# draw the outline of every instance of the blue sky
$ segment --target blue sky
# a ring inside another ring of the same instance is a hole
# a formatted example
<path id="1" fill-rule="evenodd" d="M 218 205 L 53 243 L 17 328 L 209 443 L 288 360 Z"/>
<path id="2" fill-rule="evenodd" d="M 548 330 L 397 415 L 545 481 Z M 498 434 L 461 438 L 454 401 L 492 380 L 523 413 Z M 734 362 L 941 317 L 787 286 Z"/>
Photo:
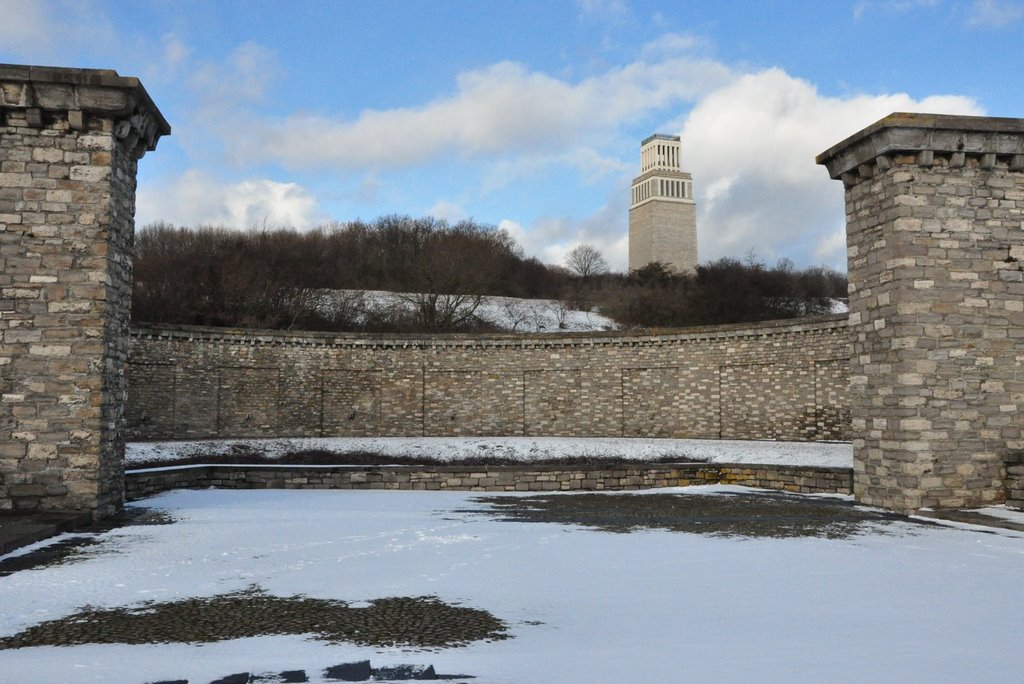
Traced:
<path id="1" fill-rule="evenodd" d="M 150 2 L 0 0 L 0 62 L 107 68 L 140 78 L 174 129 L 140 165 L 138 225 L 160 220 L 186 224 L 310 226 L 394 213 L 472 219 L 508 229 L 529 253 L 554 264 L 581 241 L 598 245 L 615 269 L 625 269 L 629 182 L 638 170 L 640 140 L 654 132 L 682 134 L 684 168 L 694 175 L 701 260 L 748 255 L 845 268 L 842 186 L 813 163 L 814 155 L 893 110 L 1024 117 L 1024 0 L 859 0 L 852 2 L 672 2 L 617 0 L 398 0 L 300 2 L 154 0 Z"/>

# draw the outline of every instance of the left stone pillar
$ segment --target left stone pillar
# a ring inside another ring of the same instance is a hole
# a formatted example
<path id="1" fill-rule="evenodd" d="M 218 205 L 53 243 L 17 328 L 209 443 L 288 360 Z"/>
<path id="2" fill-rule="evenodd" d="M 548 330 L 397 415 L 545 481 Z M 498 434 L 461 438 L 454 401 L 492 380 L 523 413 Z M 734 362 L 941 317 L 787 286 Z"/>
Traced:
<path id="1" fill-rule="evenodd" d="M 0 509 L 90 511 L 97 519 L 119 511 L 123 502 L 125 367 L 128 344 L 132 279 L 131 273 L 137 161 L 171 130 L 137 78 L 121 77 L 116 71 L 0 65 Z"/>

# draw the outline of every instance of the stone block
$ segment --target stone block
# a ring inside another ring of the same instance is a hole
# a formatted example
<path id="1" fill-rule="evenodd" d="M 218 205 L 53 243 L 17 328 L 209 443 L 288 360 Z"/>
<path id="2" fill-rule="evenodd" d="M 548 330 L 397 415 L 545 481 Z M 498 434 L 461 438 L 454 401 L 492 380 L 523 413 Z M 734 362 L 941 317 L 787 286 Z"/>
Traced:
<path id="1" fill-rule="evenodd" d="M 10 449 L 26 449 L 13 474 L 29 489 L 1 492 L 0 497 L 33 499 L 32 507 L 91 510 L 99 518 L 120 507 L 120 481 L 99 485 L 100 479 L 120 471 L 124 349 L 126 344 L 113 322 L 100 320 L 100 306 L 123 318 L 127 316 L 129 278 L 125 271 L 126 259 L 113 252 L 130 248 L 137 158 L 169 129 L 136 79 L 122 79 L 114 72 L 9 66 L 0 68 L 0 119 L 8 123 L 0 148 L 0 227 L 0 258 L 5 266 L 0 283 L 0 327 L 6 362 L 0 380 L 0 420 L 21 435 L 34 434 L 35 438 Z M 120 126 L 137 131 L 135 142 L 115 142 L 109 134 L 85 133 L 86 122 L 108 130 Z M 91 296 L 67 286 L 86 281 L 87 274 L 96 274 L 101 282 Z M 92 317 L 66 314 L 91 313 L 95 308 L 76 309 L 75 299 L 91 298 L 99 302 Z M 79 149 L 80 138 L 91 137 L 100 154 L 94 158 Z M 97 226 L 97 208 L 109 207 L 112 201 L 127 211 L 101 214 L 103 225 Z M 48 311 L 48 304 L 71 304 L 63 311 Z M 67 464 L 59 468 L 40 465 L 57 461 Z M 69 434 L 77 434 L 74 446 L 67 443 Z M 17 120 L 29 127 L 9 128 Z M 101 341 L 78 344 L 82 337 Z"/>
<path id="2" fill-rule="evenodd" d="M 991 502 L 999 499 L 999 464 L 976 453 L 962 435 L 976 435 L 997 447 L 1009 445 L 1000 430 L 1011 424 L 1017 401 L 1009 400 L 1009 380 L 1016 378 L 1016 360 L 1024 349 L 1009 333 L 1005 312 L 1019 309 L 1020 293 L 1009 294 L 1018 281 L 1012 249 L 1024 242 L 1024 208 L 1001 200 L 1008 193 L 1024 192 L 1024 174 L 997 161 L 1018 152 L 1024 142 L 1024 120 L 929 115 L 893 114 L 817 157 L 833 178 L 844 180 L 848 215 L 850 301 L 852 334 L 859 349 L 850 363 L 855 386 L 852 421 L 855 447 L 854 490 L 858 500 L 906 512 L 924 505 L 953 506 Z M 884 154 L 891 167 L 867 179 L 857 169 Z M 872 427 L 873 420 L 898 418 L 899 434 Z M 944 340 L 961 340 L 963 348 L 945 350 Z M 928 351 L 932 368 L 921 364 L 920 351 Z M 919 339 L 915 344 L 892 344 L 892 340 Z M 949 402 L 964 415 L 951 415 Z"/>

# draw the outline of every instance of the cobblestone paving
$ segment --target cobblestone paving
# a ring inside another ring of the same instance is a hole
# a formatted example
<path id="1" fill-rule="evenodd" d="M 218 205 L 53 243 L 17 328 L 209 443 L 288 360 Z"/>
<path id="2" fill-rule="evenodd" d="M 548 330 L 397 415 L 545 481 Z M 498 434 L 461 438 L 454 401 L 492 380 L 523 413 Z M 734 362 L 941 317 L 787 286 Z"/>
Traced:
<path id="1" fill-rule="evenodd" d="M 351 607 L 345 602 L 301 597 L 275 597 L 255 589 L 212 597 L 101 610 L 87 608 L 65 618 L 42 623 L 17 634 L 0 640 L 0 649 L 50 645 L 75 645 L 93 643 L 142 644 L 176 642 L 209 642 L 265 635 L 312 634 L 319 639 L 335 643 L 344 642 L 367 646 L 402 646 L 432 648 L 461 646 L 473 641 L 509 639 L 505 623 L 483 610 L 447 604 L 434 597 L 393 597 L 373 600 L 368 607 Z"/>
<path id="2" fill-rule="evenodd" d="M 508 521 L 539 522 L 581 525 L 605 531 L 623 533 L 646 529 L 657 529 L 722 537 L 774 538 L 817 537 L 834 539 L 845 538 L 870 530 L 873 534 L 885 531 L 884 527 L 899 521 L 906 523 L 906 518 L 858 506 L 843 500 L 782 494 L 758 494 L 726 493 L 709 496 L 682 494 L 585 494 L 545 495 L 522 497 L 481 497 L 474 499 L 491 507 L 485 513 Z M 459 512 L 480 514 L 479 509 Z"/>
<path id="3" fill-rule="evenodd" d="M 466 684 L 475 677 L 471 675 L 461 674 L 438 674 L 432 665 L 400 665 L 377 667 L 372 667 L 369 660 L 345 663 L 323 669 L 320 673 L 308 673 L 304 670 L 290 670 L 277 673 L 272 672 L 256 673 L 242 672 L 224 676 L 209 682 L 209 684 L 284 684 L 310 682 L 310 676 L 317 677 L 316 681 L 337 682 L 394 682 L 414 680 L 439 680 L 460 681 Z M 150 681 L 146 684 L 190 684 L 188 679 Z"/>

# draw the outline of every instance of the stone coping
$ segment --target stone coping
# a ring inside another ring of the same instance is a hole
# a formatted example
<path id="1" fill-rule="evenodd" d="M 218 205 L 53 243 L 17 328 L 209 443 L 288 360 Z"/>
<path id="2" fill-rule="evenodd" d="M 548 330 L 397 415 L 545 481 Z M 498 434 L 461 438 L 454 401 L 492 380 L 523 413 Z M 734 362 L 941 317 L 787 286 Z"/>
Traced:
<path id="1" fill-rule="evenodd" d="M 528 463 L 483 465 L 477 464 L 381 464 L 366 465 L 350 464 L 278 464 L 270 463 L 250 464 L 228 463 L 197 463 L 130 469 L 125 470 L 126 476 L 131 475 L 205 468 L 218 468 L 248 470 L 350 470 L 367 471 L 384 470 L 414 472 L 425 471 L 450 473 L 471 471 L 476 472 L 490 471 L 513 472 L 520 471 L 543 472 L 582 471 L 637 469 L 696 469 L 763 470 L 800 472 L 807 471 L 820 471 L 824 473 L 843 473 L 852 471 L 850 467 L 778 464 L 685 462 L 618 461 L 610 463 L 578 464 L 573 463 L 557 464 L 534 464 Z"/>
<path id="2" fill-rule="evenodd" d="M 189 340 L 199 339 L 249 345 L 304 345 L 342 347 L 400 347 L 405 348 L 501 346 L 530 348 L 570 346 L 643 345 L 722 339 L 758 337 L 816 330 L 834 330 L 847 328 L 848 313 L 824 316 L 749 323 L 675 329 L 601 332 L 551 333 L 423 334 L 370 333 L 338 333 L 314 331 L 286 331 L 143 323 L 132 325 L 132 338 L 171 340 L 176 339 Z"/>
<path id="3" fill-rule="evenodd" d="M 889 115 L 838 143 L 816 157 L 815 163 L 826 166 L 831 178 L 840 179 L 845 174 L 853 172 L 863 165 L 871 164 L 879 157 L 902 153 L 927 153 L 973 155 L 995 154 L 1011 157 L 1011 166 L 1024 165 L 1024 119 L 910 113 L 898 112 Z M 926 156 L 919 159 L 926 166 L 931 166 L 931 158 Z M 865 169 L 860 169 L 860 176 L 870 176 Z M 962 158 L 954 163 L 964 163 Z"/>
<path id="4" fill-rule="evenodd" d="M 648 143 L 655 140 L 660 140 L 672 142 L 681 142 L 681 136 L 677 135 L 673 135 L 656 133 L 647 137 L 641 141 L 640 146 L 642 147 Z"/>
<path id="5" fill-rule="evenodd" d="M 147 123 L 136 122 L 148 150 L 154 150 L 160 136 L 170 135 L 171 128 L 138 78 L 121 76 L 113 70 L 6 64 L 0 64 L 0 109 L 33 109 L 52 112 L 83 112 L 118 119 L 142 115 L 147 119 Z"/>

